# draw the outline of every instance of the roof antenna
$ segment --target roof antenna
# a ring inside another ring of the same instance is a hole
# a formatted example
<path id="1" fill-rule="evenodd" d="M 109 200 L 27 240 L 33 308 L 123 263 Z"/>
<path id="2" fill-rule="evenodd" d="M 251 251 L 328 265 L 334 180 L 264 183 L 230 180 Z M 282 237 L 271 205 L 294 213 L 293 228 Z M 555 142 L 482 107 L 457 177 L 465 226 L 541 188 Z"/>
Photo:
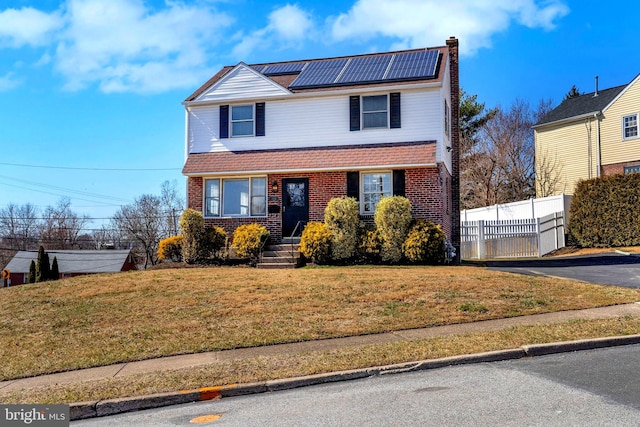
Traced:
<path id="1" fill-rule="evenodd" d="M 599 78 L 597 74 L 595 77 L 595 90 L 594 97 L 597 97 L 598 95 L 598 80 Z"/>

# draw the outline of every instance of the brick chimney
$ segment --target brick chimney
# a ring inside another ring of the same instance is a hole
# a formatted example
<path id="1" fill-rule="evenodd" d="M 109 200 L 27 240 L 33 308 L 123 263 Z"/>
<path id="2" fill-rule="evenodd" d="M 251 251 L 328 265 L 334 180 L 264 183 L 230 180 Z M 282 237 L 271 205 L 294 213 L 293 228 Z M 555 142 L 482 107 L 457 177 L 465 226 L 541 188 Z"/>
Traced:
<path id="1" fill-rule="evenodd" d="M 456 250 L 456 262 L 460 262 L 460 244 L 461 240 L 460 227 L 460 151 L 459 100 L 460 95 L 459 76 L 459 46 L 458 39 L 452 36 L 446 42 L 449 52 L 450 87 L 451 97 L 451 143 L 452 149 L 451 153 L 452 159 L 452 183 L 451 187 L 452 197 L 452 230 L 451 235 L 452 243 Z"/>

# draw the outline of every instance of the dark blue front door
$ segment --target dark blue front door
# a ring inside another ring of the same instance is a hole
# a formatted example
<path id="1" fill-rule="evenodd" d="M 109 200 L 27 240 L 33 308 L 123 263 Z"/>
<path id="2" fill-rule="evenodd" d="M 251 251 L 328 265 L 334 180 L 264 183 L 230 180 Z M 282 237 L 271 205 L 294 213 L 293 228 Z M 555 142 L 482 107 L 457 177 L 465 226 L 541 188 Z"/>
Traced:
<path id="1" fill-rule="evenodd" d="M 291 178 L 287 179 L 283 179 L 283 193 L 282 198 L 283 202 L 282 223 L 283 238 L 291 237 L 294 230 L 296 236 L 300 236 L 301 232 L 309 218 L 308 193 L 308 178 Z M 300 225 L 296 228 L 300 222 Z"/>

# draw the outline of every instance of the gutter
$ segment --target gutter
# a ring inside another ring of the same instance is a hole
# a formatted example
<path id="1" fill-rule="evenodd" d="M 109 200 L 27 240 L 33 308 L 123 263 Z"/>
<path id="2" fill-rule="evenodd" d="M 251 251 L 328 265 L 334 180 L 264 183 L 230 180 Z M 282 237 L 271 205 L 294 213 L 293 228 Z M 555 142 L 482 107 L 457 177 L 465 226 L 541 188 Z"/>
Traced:
<path id="1" fill-rule="evenodd" d="M 600 114 L 600 111 L 595 111 L 593 112 L 585 113 L 578 116 L 574 116 L 567 118 L 558 120 L 551 122 L 535 125 L 531 127 L 534 129 L 538 129 L 544 127 L 562 124 L 569 123 L 574 121 L 578 121 L 584 119 L 591 118 Z"/>

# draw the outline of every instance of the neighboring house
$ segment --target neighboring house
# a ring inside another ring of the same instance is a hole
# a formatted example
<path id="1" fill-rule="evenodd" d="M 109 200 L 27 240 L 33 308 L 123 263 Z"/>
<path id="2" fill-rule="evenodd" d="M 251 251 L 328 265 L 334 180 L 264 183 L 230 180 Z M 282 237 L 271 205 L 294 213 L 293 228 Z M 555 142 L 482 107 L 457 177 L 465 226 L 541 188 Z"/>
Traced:
<path id="1" fill-rule="evenodd" d="M 55 256 L 57 259 L 60 278 L 64 278 L 82 275 L 101 273 L 112 273 L 133 270 L 137 269 L 132 256 L 130 250 L 46 250 L 51 265 Z M 37 263 L 38 251 L 19 251 L 4 269 L 10 271 L 11 285 L 26 284 L 30 265 L 32 260 Z"/>
<path id="2" fill-rule="evenodd" d="M 640 74 L 628 84 L 600 91 L 596 88 L 595 92 L 564 100 L 559 106 L 550 112 L 534 127 L 536 150 L 537 197 L 543 197 L 565 193 L 572 195 L 578 180 L 594 178 L 603 175 L 640 172 L 640 136 L 638 132 L 638 122 L 640 111 Z"/>
<path id="3" fill-rule="evenodd" d="M 458 40 L 451 37 L 443 47 L 320 59 L 248 65 L 226 66 L 184 101 L 186 112 L 186 161 L 182 173 L 188 177 L 188 207 L 202 212 L 207 225 L 222 226 L 230 234 L 241 224 L 256 222 L 267 226 L 274 243 L 298 233 L 307 221 L 322 221 L 327 203 L 333 197 L 352 196 L 359 201 L 361 217 L 371 223 L 378 200 L 383 196 L 402 195 L 411 200 L 413 217 L 429 219 L 440 224 L 455 246 L 459 247 L 458 114 L 459 87 L 458 74 Z"/>

